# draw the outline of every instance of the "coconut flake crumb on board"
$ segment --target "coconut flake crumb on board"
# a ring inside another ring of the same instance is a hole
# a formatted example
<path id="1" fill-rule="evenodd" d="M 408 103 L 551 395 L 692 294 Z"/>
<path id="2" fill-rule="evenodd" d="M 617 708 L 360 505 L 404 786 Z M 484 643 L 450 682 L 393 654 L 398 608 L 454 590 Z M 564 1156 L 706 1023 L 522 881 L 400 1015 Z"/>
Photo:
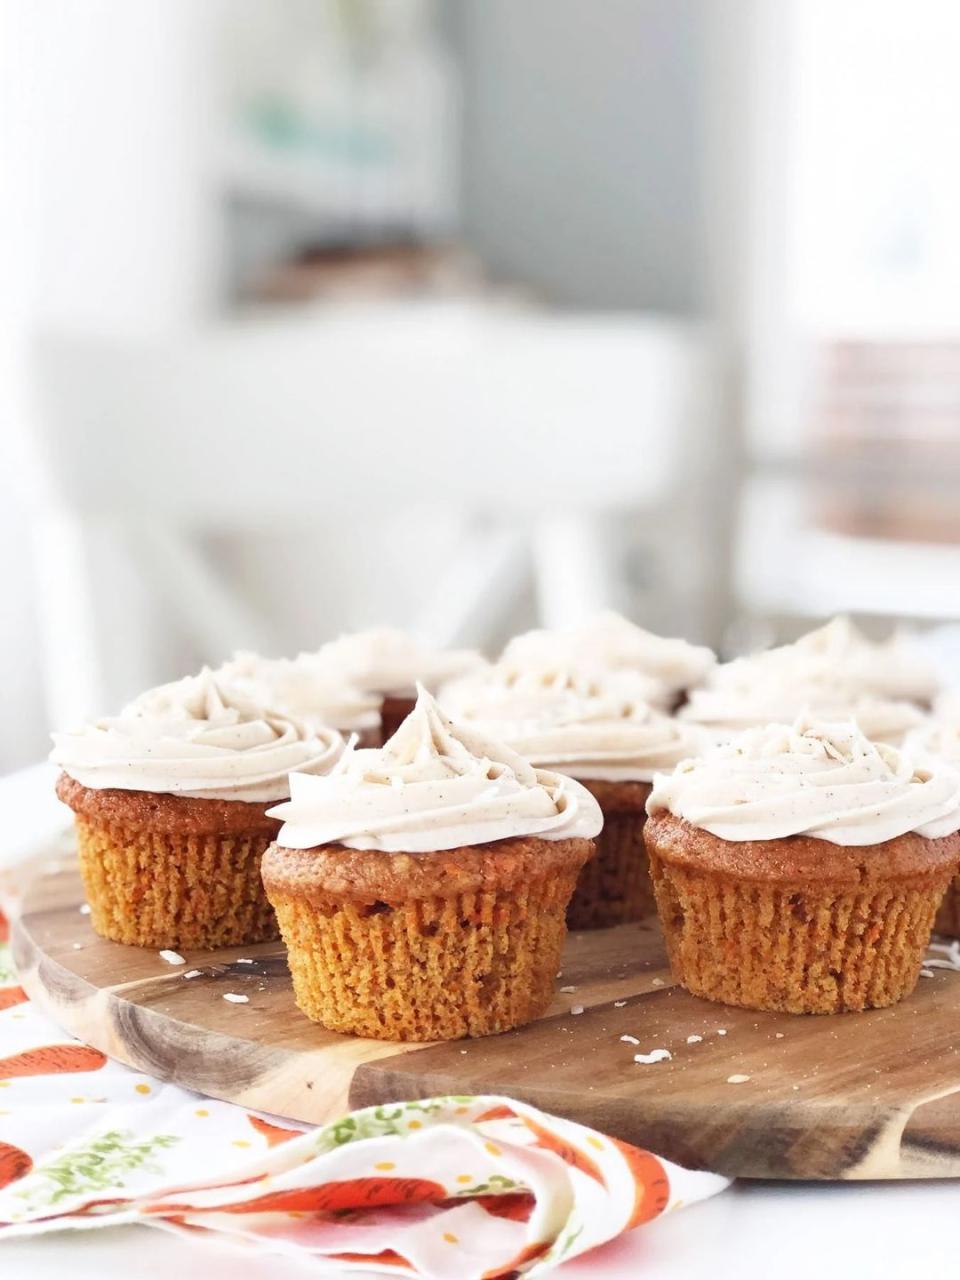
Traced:
<path id="1" fill-rule="evenodd" d="M 627 1006 L 627 1001 L 622 1000 L 620 1001 L 614 1001 L 614 1008 L 621 1008 Z"/>
<path id="2" fill-rule="evenodd" d="M 688 1044 L 694 1044 L 701 1043 L 703 1039 L 703 1036 L 698 1034 L 692 1034 L 687 1037 L 686 1042 Z"/>
<path id="3" fill-rule="evenodd" d="M 251 965 L 255 963 L 254 959 L 246 958 L 239 958 L 234 962 L 237 964 Z"/>
<path id="4" fill-rule="evenodd" d="M 91 915 L 91 908 L 89 904 L 85 903 L 79 907 L 80 914 L 85 915 Z"/>
<path id="5" fill-rule="evenodd" d="M 578 1016 L 584 1013 L 584 1005 L 575 1005 L 571 1007 L 570 1012 L 572 1016 Z"/>
<path id="6" fill-rule="evenodd" d="M 159 957 L 168 964 L 174 966 L 184 965 L 186 963 L 184 957 L 175 951 L 167 949 L 159 950 Z"/>
<path id="7" fill-rule="evenodd" d="M 664 1048 L 658 1048 L 653 1050 L 646 1054 L 638 1054 L 634 1055 L 634 1062 L 640 1064 L 645 1065 L 654 1064 L 663 1061 L 671 1060 L 672 1056 L 671 1052 Z"/>
<path id="8" fill-rule="evenodd" d="M 727 1036 L 727 1028 L 719 1028 L 716 1033 L 720 1036 Z"/>
<path id="9" fill-rule="evenodd" d="M 633 1045 L 639 1045 L 640 1040 L 634 1036 L 627 1034 L 625 1034 L 620 1037 L 621 1042 L 627 1043 Z"/>
<path id="10" fill-rule="evenodd" d="M 249 997 L 243 994 L 229 993 L 225 993 L 222 998 L 226 1001 L 233 1003 L 246 1003 L 249 1001 Z"/>
<path id="11" fill-rule="evenodd" d="M 187 979 L 191 979 L 201 975 L 202 971 L 198 969 L 194 969 L 184 973 L 182 976 Z"/>
<path id="12" fill-rule="evenodd" d="M 746 1083 L 750 1081 L 751 1077 L 745 1074 L 733 1074 L 727 1078 L 727 1084 L 737 1085 Z"/>
<path id="13" fill-rule="evenodd" d="M 568 985 L 560 987 L 560 992 L 566 994 L 570 994 L 576 992 L 577 988 L 575 985 Z"/>

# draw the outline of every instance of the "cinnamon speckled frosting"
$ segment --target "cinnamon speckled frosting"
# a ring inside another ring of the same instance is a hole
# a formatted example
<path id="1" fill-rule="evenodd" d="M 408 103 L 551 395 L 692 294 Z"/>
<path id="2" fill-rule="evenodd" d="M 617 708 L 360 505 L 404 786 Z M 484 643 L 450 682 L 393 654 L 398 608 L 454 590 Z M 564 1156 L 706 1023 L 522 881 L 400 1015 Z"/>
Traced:
<path id="1" fill-rule="evenodd" d="M 915 764 L 912 757 L 892 747 L 871 742 L 852 722 L 830 724 L 800 719 L 793 725 L 772 725 L 744 733 L 733 742 L 702 757 L 681 763 L 671 774 L 657 774 L 647 806 L 648 814 L 670 813 L 727 841 L 775 840 L 803 833 L 838 845 L 861 846 L 879 844 L 910 832 L 934 839 L 960 831 L 960 773 L 945 765 Z"/>
<path id="2" fill-rule="evenodd" d="M 292 659 L 270 659 L 243 650 L 215 671 L 215 676 L 222 676 L 229 684 L 254 701 L 284 710 L 311 727 L 329 726 L 345 732 L 375 729 L 379 724 L 380 697 L 355 686 L 330 663 L 313 654 L 301 654 Z"/>
<path id="3" fill-rule="evenodd" d="M 661 637 L 639 627 L 613 611 L 605 611 L 578 626 L 563 630 L 534 630 L 516 637 L 506 645 L 500 663 L 518 670 L 546 673 L 573 669 L 596 670 L 628 670 L 649 680 L 648 702 L 670 703 L 675 694 L 702 681 L 716 661 L 713 651 L 678 638 Z"/>
<path id="4" fill-rule="evenodd" d="M 432 697 L 421 687 L 415 709 L 383 748 L 347 750 L 337 768 L 325 778 L 292 773 L 290 801 L 268 811 L 284 824 L 277 838 L 278 845 L 298 850 L 337 843 L 352 849 L 418 853 L 470 846 L 528 835 L 549 840 L 595 837 L 603 825 L 598 803 L 582 785 L 560 774 L 537 769 L 506 746 L 463 724 L 455 724 L 441 711 Z"/>
<path id="5" fill-rule="evenodd" d="M 359 690 L 387 695 L 413 695 L 418 683 L 433 691 L 443 683 L 484 665 L 485 659 L 474 650 L 435 650 L 405 631 L 391 628 L 378 628 L 345 635 L 322 646 L 315 656 L 327 669 L 340 673 Z"/>
<path id="6" fill-rule="evenodd" d="M 294 769 L 311 774 L 326 772 L 337 762 L 345 744 L 336 729 L 311 729 L 288 715 L 252 701 L 206 668 L 199 674 L 146 692 L 115 717 L 103 718 L 76 731 L 53 734 L 54 748 L 50 757 L 68 776 L 88 788 L 166 793 L 201 799 L 236 800 L 259 803 L 275 802 L 289 795 L 287 775 Z"/>
<path id="7" fill-rule="evenodd" d="M 554 672 L 548 677 L 499 665 L 476 677 L 452 683 L 441 690 L 440 700 L 447 713 L 504 742 L 535 765 L 585 779 L 603 781 L 651 781 L 655 771 L 669 769 L 686 757 L 698 754 L 705 744 L 702 734 L 695 726 L 679 722 L 647 704 L 648 680 L 630 671 L 601 672 L 591 677 L 582 672 Z"/>

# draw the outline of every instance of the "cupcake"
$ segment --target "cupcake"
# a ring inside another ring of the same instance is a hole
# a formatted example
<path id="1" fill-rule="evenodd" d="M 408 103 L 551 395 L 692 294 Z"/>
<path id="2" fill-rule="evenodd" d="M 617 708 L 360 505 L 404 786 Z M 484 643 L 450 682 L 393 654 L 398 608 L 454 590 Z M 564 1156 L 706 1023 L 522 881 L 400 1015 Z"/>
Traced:
<path id="1" fill-rule="evenodd" d="M 694 994 L 729 1005 L 796 1013 L 831 1013 L 890 1005 L 909 994 L 916 982 L 936 911 L 960 861 L 960 775 L 945 767 L 918 767 L 904 752 L 871 742 L 851 723 L 831 724 L 800 720 L 793 726 L 773 725 L 747 732 L 730 744 L 654 778 L 645 836 L 658 907 L 673 968 L 680 982 Z"/>
<path id="2" fill-rule="evenodd" d="M 445 711 L 504 742 L 537 767 L 569 775 L 582 783 L 599 802 L 604 821 L 595 857 L 585 864 L 567 913 L 568 926 L 574 929 L 606 927 L 654 915 L 655 905 L 642 833 L 651 781 L 656 771 L 672 769 L 680 760 L 698 753 L 702 739 L 698 731 L 650 707 L 643 698 L 649 689 L 645 678 L 627 670 L 594 675 L 552 672 L 549 680 L 499 664 L 480 676 L 455 682 L 441 690 L 440 700 Z"/>
<path id="3" fill-rule="evenodd" d="M 586 671 L 630 671 L 648 682 L 645 701 L 670 709 L 680 702 L 688 689 L 701 683 L 715 664 L 715 654 L 706 647 L 693 645 L 683 639 L 661 637 L 645 630 L 612 611 L 606 611 L 577 626 L 563 630 L 534 630 L 516 637 L 505 646 L 500 662 L 510 667 L 529 672 L 543 672 L 555 667 L 564 672 L 578 669 Z"/>
<path id="4" fill-rule="evenodd" d="M 344 734 L 356 733 L 362 745 L 376 745 L 380 739 L 380 697 L 372 692 L 366 692 L 352 684 L 330 663 L 313 654 L 301 654 L 293 659 L 268 659 L 244 650 L 213 672 L 251 700 L 290 714 L 309 729 L 320 730 L 332 727 Z"/>
<path id="5" fill-rule="evenodd" d="M 308 729 L 285 714 L 252 702 L 206 669 L 198 675 L 149 691 L 114 718 L 102 719 L 78 731 L 55 734 L 51 759 L 62 767 L 56 793 L 75 813 L 81 873 L 95 931 L 114 941 L 155 948 L 210 948 L 263 941 L 277 936 L 277 925 L 260 880 L 260 860 L 280 826 L 265 810 L 288 795 L 288 772 L 323 773 L 333 766 L 344 748 L 335 729 Z"/>
<path id="6" fill-rule="evenodd" d="M 380 1039 L 414 1041 L 454 1039 L 502 1032 L 538 1017 L 550 1003 L 565 933 L 564 911 L 603 820 L 595 800 L 582 786 L 566 777 L 535 769 L 510 749 L 448 719 L 424 690 L 414 710 L 382 750 L 348 749 L 337 768 L 326 778 L 292 774 L 290 801 L 269 811 L 285 823 L 263 862 L 263 880 L 286 942 L 297 1004 L 307 1016 L 332 1030 Z"/>
<path id="7" fill-rule="evenodd" d="M 930 759 L 944 763 L 960 772 L 960 703 L 955 694 L 950 698 L 941 698 L 935 705 L 935 716 L 907 737 L 904 748 L 923 765 Z M 934 928 L 936 932 L 954 938 L 960 938 L 960 878 L 955 878 L 949 886 L 935 918 Z M 951 719 L 939 718 L 941 713 L 951 713 Z"/>
<path id="8" fill-rule="evenodd" d="M 434 693 L 442 684 L 483 667 L 486 661 L 478 652 L 471 650 L 436 650 L 426 645 L 410 634 L 399 629 L 381 628 L 341 636 L 321 647 L 316 656 L 327 669 L 337 672 L 354 687 L 378 697 L 381 720 L 381 741 L 387 741 L 414 707 L 417 684 Z"/>

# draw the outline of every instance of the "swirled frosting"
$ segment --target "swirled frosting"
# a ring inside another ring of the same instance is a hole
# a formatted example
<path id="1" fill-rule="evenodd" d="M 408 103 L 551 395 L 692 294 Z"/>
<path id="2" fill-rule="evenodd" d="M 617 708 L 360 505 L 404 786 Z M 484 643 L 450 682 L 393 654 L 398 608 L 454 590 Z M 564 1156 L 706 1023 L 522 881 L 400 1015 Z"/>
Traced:
<path id="1" fill-rule="evenodd" d="M 934 664 L 914 638 L 898 632 L 879 644 L 869 641 L 848 618 L 837 617 L 824 626 L 808 633 L 795 642 L 717 666 L 706 682 L 707 688 L 718 689 L 741 686 L 748 680 L 846 690 L 849 699 L 861 696 L 929 703 L 940 684 Z"/>
<path id="2" fill-rule="evenodd" d="M 380 721 L 380 698 L 372 693 L 361 691 L 328 663 L 311 654 L 301 654 L 293 659 L 268 659 L 249 652 L 240 652 L 214 672 L 253 701 L 288 712 L 311 728 L 329 726 L 347 732 L 378 728 Z"/>
<path id="3" fill-rule="evenodd" d="M 504 742 L 535 765 L 585 779 L 650 782 L 655 771 L 669 769 L 685 757 L 697 754 L 704 744 L 699 730 L 694 725 L 684 724 L 651 707 L 646 700 L 649 685 L 645 678 L 629 671 L 601 673 L 590 678 L 583 673 L 556 673 L 550 680 L 497 665 L 484 674 L 452 683 L 441 690 L 440 701 L 449 714 Z"/>
<path id="4" fill-rule="evenodd" d="M 345 676 L 348 681 L 361 690 L 386 695 L 413 695 L 418 682 L 430 690 L 435 690 L 443 683 L 485 665 L 485 659 L 478 652 L 470 650 L 439 651 L 430 648 L 408 633 L 398 629 L 380 628 L 344 635 L 322 646 L 316 656 L 328 668 Z"/>
<path id="5" fill-rule="evenodd" d="M 748 660 L 740 660 L 736 681 L 727 677 L 716 686 L 691 691 L 686 704 L 678 713 L 680 720 L 703 727 L 717 743 L 724 742 L 746 729 L 773 723 L 791 722 L 806 711 L 828 722 L 852 718 L 869 739 L 899 746 L 907 733 L 923 723 L 923 713 L 912 702 L 877 697 L 857 692 L 841 680 L 789 679 L 785 673 L 767 671 Z"/>
<path id="6" fill-rule="evenodd" d="M 905 740 L 904 749 L 921 761 L 926 761 L 928 757 L 933 757 L 960 769 L 960 718 L 953 720 L 944 720 L 932 718 L 909 734 Z"/>
<path id="7" fill-rule="evenodd" d="M 913 831 L 933 839 L 960 831 L 960 774 L 947 766 L 916 765 L 912 757 L 890 746 L 872 743 L 852 722 L 830 723 L 800 719 L 793 725 L 772 725 L 747 731 L 731 743 L 697 759 L 682 762 L 671 774 L 657 774 L 647 806 L 649 815 L 665 810 L 727 841 L 772 840 L 802 834 L 845 846 L 873 845 Z"/>
<path id="8" fill-rule="evenodd" d="M 649 679 L 651 683 L 647 701 L 669 703 L 677 693 L 702 681 L 717 659 L 709 648 L 693 645 L 683 639 L 661 637 L 639 627 L 613 611 L 605 611 L 579 626 L 564 630 L 534 630 L 516 637 L 508 643 L 501 656 L 501 662 L 520 670 L 544 672 L 582 668 L 588 670 L 630 670 Z"/>
<path id="9" fill-rule="evenodd" d="M 537 769 L 503 744 L 492 741 L 473 729 L 450 721 L 421 687 L 415 709 L 382 749 L 348 749 L 337 768 L 325 777 L 291 774 L 291 800 L 268 811 L 284 821 L 277 843 L 290 848 L 307 848 L 334 843 L 357 849 L 418 853 L 482 844 L 511 837 L 532 836 L 550 840 L 595 836 L 602 827 L 602 815 L 596 801 L 584 787 L 563 775 Z"/>
<path id="10" fill-rule="evenodd" d="M 205 668 L 200 674 L 147 691 L 115 717 L 102 719 L 75 732 L 55 734 L 51 759 L 83 786 L 95 789 L 113 788 L 262 803 L 277 801 L 289 795 L 288 774 L 295 769 L 306 774 L 324 773 L 336 763 L 345 745 L 339 733 L 332 728 L 311 730 L 286 714 L 254 702 Z"/>

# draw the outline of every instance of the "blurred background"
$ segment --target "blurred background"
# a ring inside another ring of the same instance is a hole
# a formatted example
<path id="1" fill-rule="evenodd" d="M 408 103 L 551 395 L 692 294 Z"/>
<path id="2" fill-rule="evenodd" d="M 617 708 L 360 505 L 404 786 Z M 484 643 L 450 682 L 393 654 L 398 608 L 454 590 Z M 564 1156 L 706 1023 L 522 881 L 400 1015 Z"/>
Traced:
<path id="1" fill-rule="evenodd" d="M 960 619 L 960 76 L 960 6 L 949 0 L 261 0 L 8 0 L 0 8 L 0 562 L 3 571 L 1 770 L 42 757 L 50 724 L 71 724 L 242 646 L 290 654 L 347 629 L 383 623 L 413 627 L 435 641 L 495 647 L 514 630 L 614 605 L 645 625 L 738 652 L 844 610 L 878 633 L 899 620 L 923 628 Z"/>

